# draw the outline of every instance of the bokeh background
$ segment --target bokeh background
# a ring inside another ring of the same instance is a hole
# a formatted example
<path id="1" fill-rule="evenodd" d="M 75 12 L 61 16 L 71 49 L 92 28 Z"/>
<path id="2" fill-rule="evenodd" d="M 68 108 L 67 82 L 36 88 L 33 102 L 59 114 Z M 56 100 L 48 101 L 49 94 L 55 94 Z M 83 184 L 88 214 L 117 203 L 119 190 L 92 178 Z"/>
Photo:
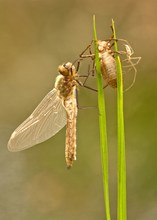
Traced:
<path id="1" fill-rule="evenodd" d="M 12 153 L 7 150 L 7 142 L 14 129 L 27 118 L 44 96 L 53 88 L 58 65 L 68 61 L 74 61 L 93 38 L 92 21 L 92 15 L 96 14 L 97 32 L 99 39 L 109 38 L 111 34 L 110 26 L 112 17 L 115 21 L 118 37 L 129 41 L 135 52 L 135 56 L 141 56 L 142 60 L 137 67 L 138 72 L 136 82 L 132 88 L 124 94 L 125 108 L 126 149 L 127 161 L 127 185 L 128 207 L 128 219 L 141 220 L 152 220 L 157 219 L 157 139 L 156 134 L 157 130 L 157 85 L 157 51 L 156 46 L 157 32 L 156 25 L 157 15 L 156 11 L 157 5 L 156 0 L 144 1 L 127 0 L 123 1 L 109 0 L 85 0 L 66 1 L 54 0 L 0 0 L 0 100 L 1 104 L 0 113 L 0 219 L 7 220 L 51 220 L 81 220 L 88 220 L 105 219 L 99 139 L 98 116 L 97 108 L 88 108 L 79 110 L 77 128 L 77 160 L 71 170 L 67 170 L 64 157 L 65 128 L 52 138 L 45 142 L 22 152 Z M 105 89 L 107 109 L 107 116 L 110 168 L 110 194 L 112 219 L 116 219 L 117 187 L 117 170 L 116 101 L 116 91 L 110 88 Z M 97 106 L 97 93 L 81 88 L 79 92 L 79 106 Z M 124 81 L 130 84 L 132 75 L 127 74 Z"/>

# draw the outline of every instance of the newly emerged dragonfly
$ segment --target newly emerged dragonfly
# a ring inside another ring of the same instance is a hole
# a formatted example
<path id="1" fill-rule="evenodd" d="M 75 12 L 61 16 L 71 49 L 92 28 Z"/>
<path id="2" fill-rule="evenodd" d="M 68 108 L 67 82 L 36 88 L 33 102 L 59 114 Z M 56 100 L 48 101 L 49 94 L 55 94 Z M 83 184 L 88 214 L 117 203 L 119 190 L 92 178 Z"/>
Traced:
<path id="1" fill-rule="evenodd" d="M 113 44 L 114 46 L 114 41 L 117 40 L 112 37 L 110 39 L 106 40 L 98 40 L 97 43 L 97 47 L 99 55 L 101 68 L 102 74 L 102 76 L 106 85 L 105 86 L 105 87 L 109 85 L 110 87 L 115 88 L 117 87 L 117 79 L 116 68 L 115 53 L 112 49 Z M 141 58 L 142 57 L 131 57 L 133 54 L 133 50 L 130 45 L 127 41 L 122 39 L 118 39 L 119 42 L 120 41 L 125 42 L 123 51 L 119 51 L 118 54 L 125 55 L 125 59 L 121 61 L 127 63 L 127 65 L 123 65 L 123 67 L 132 67 L 135 75 L 132 83 L 127 90 L 130 88 L 131 88 L 135 81 L 137 71 L 135 67 L 139 62 Z M 95 65 L 95 55 L 96 54 L 92 53 L 92 49 L 91 49 L 93 41 L 92 42 L 92 43 L 88 45 L 86 49 L 81 53 L 80 58 L 91 58 L 93 61 L 93 70 L 91 71 L 94 71 Z M 88 49 L 89 50 L 89 54 L 85 54 L 85 53 Z M 134 59 L 134 63 L 133 61 Z"/>
<path id="2" fill-rule="evenodd" d="M 58 66 L 59 74 L 56 78 L 54 89 L 49 92 L 40 103 L 29 117 L 20 125 L 16 129 L 12 134 L 8 143 L 8 147 L 9 151 L 15 152 L 16 151 L 20 151 L 28 148 L 40 143 L 48 139 L 54 135 L 66 125 L 67 126 L 66 131 L 66 139 L 65 156 L 68 169 L 72 166 L 74 160 L 76 160 L 76 125 L 77 111 L 78 111 L 77 107 L 76 92 L 78 84 L 79 84 L 77 71 L 75 67 L 72 63 L 68 62 L 68 63 Z"/>

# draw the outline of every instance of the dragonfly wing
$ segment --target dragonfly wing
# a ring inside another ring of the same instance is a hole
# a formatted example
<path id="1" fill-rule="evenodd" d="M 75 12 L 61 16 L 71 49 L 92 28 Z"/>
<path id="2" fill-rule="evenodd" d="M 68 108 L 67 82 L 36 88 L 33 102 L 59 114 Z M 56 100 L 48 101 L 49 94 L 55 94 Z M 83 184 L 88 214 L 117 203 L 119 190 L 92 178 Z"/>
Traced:
<path id="1" fill-rule="evenodd" d="M 20 125 L 17 128 L 12 134 L 8 143 L 8 147 L 9 151 L 20 151 L 33 146 L 44 141 L 48 139 L 54 135 L 66 125 L 67 121 L 66 111 L 64 107 L 63 106 L 62 101 L 59 97 L 57 93 L 57 90 L 55 88 L 49 92 L 40 103 L 29 117 Z"/>

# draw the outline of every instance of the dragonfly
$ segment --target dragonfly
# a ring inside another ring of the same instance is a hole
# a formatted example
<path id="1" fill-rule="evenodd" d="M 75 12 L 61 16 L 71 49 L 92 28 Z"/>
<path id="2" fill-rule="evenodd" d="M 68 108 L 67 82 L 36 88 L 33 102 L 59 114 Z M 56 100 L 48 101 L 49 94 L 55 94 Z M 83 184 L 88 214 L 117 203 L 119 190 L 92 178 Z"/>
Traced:
<path id="1" fill-rule="evenodd" d="M 122 61 L 128 64 L 122 67 L 132 67 L 134 70 L 134 78 L 132 83 L 125 91 L 131 88 L 135 82 L 136 74 L 137 71 L 135 67 L 139 62 L 141 58 L 142 57 L 132 57 L 132 56 L 134 52 L 130 45 L 126 40 L 122 39 L 118 39 L 118 40 L 111 37 L 110 39 L 106 40 L 98 40 L 97 43 L 97 47 L 100 61 L 102 76 L 106 85 L 105 84 L 104 88 L 109 85 L 109 86 L 113 88 L 117 88 L 117 81 L 116 66 L 115 53 L 112 49 L 113 45 L 114 45 L 114 41 L 120 41 L 125 42 L 123 51 L 118 51 L 118 54 L 123 55 L 125 55 L 125 59 L 123 60 Z M 93 61 L 93 67 L 92 72 L 94 71 L 95 67 L 95 54 L 93 53 L 91 48 L 93 43 L 93 39 L 92 41 L 87 47 L 80 55 L 80 57 L 81 59 L 90 57 Z M 85 53 L 88 49 L 89 50 L 89 54 L 85 54 Z M 134 59 L 134 63 L 133 61 Z"/>
<path id="2" fill-rule="evenodd" d="M 45 141 L 56 134 L 58 132 L 66 125 L 66 137 L 65 156 L 67 167 L 68 168 L 72 167 L 74 159 L 76 161 L 76 122 L 78 109 L 76 96 L 77 88 L 80 83 L 78 79 L 78 75 L 77 70 L 71 62 L 66 62 L 68 63 L 63 64 L 58 67 L 59 74 L 56 78 L 54 88 L 49 92 L 35 109 L 31 115 L 20 125 L 15 129 L 10 138 L 8 143 L 8 147 L 9 151 L 14 152 L 23 150 Z"/>

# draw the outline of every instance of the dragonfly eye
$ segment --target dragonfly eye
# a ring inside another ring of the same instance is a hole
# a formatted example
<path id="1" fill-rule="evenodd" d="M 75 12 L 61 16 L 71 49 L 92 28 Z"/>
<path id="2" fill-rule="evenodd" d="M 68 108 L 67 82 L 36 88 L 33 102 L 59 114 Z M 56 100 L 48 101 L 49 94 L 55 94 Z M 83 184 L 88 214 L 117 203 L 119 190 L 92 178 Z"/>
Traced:
<path id="1" fill-rule="evenodd" d="M 67 64 L 63 64 L 63 67 L 66 69 L 68 69 Z"/>
<path id="2" fill-rule="evenodd" d="M 74 74 L 75 72 L 75 67 L 71 64 L 73 63 L 68 62 L 68 63 L 63 64 L 58 67 L 58 70 L 60 73 L 61 74 L 64 76 L 69 76 Z"/>
<path id="3" fill-rule="evenodd" d="M 63 64 L 59 66 L 58 69 L 58 70 L 60 73 L 61 74 L 64 76 L 68 76 L 69 74 L 69 66 L 68 68 L 67 64 Z"/>
<path id="4" fill-rule="evenodd" d="M 68 62 L 64 64 L 63 63 L 64 68 L 67 68 L 65 69 L 70 70 L 72 67 L 72 63 Z"/>

